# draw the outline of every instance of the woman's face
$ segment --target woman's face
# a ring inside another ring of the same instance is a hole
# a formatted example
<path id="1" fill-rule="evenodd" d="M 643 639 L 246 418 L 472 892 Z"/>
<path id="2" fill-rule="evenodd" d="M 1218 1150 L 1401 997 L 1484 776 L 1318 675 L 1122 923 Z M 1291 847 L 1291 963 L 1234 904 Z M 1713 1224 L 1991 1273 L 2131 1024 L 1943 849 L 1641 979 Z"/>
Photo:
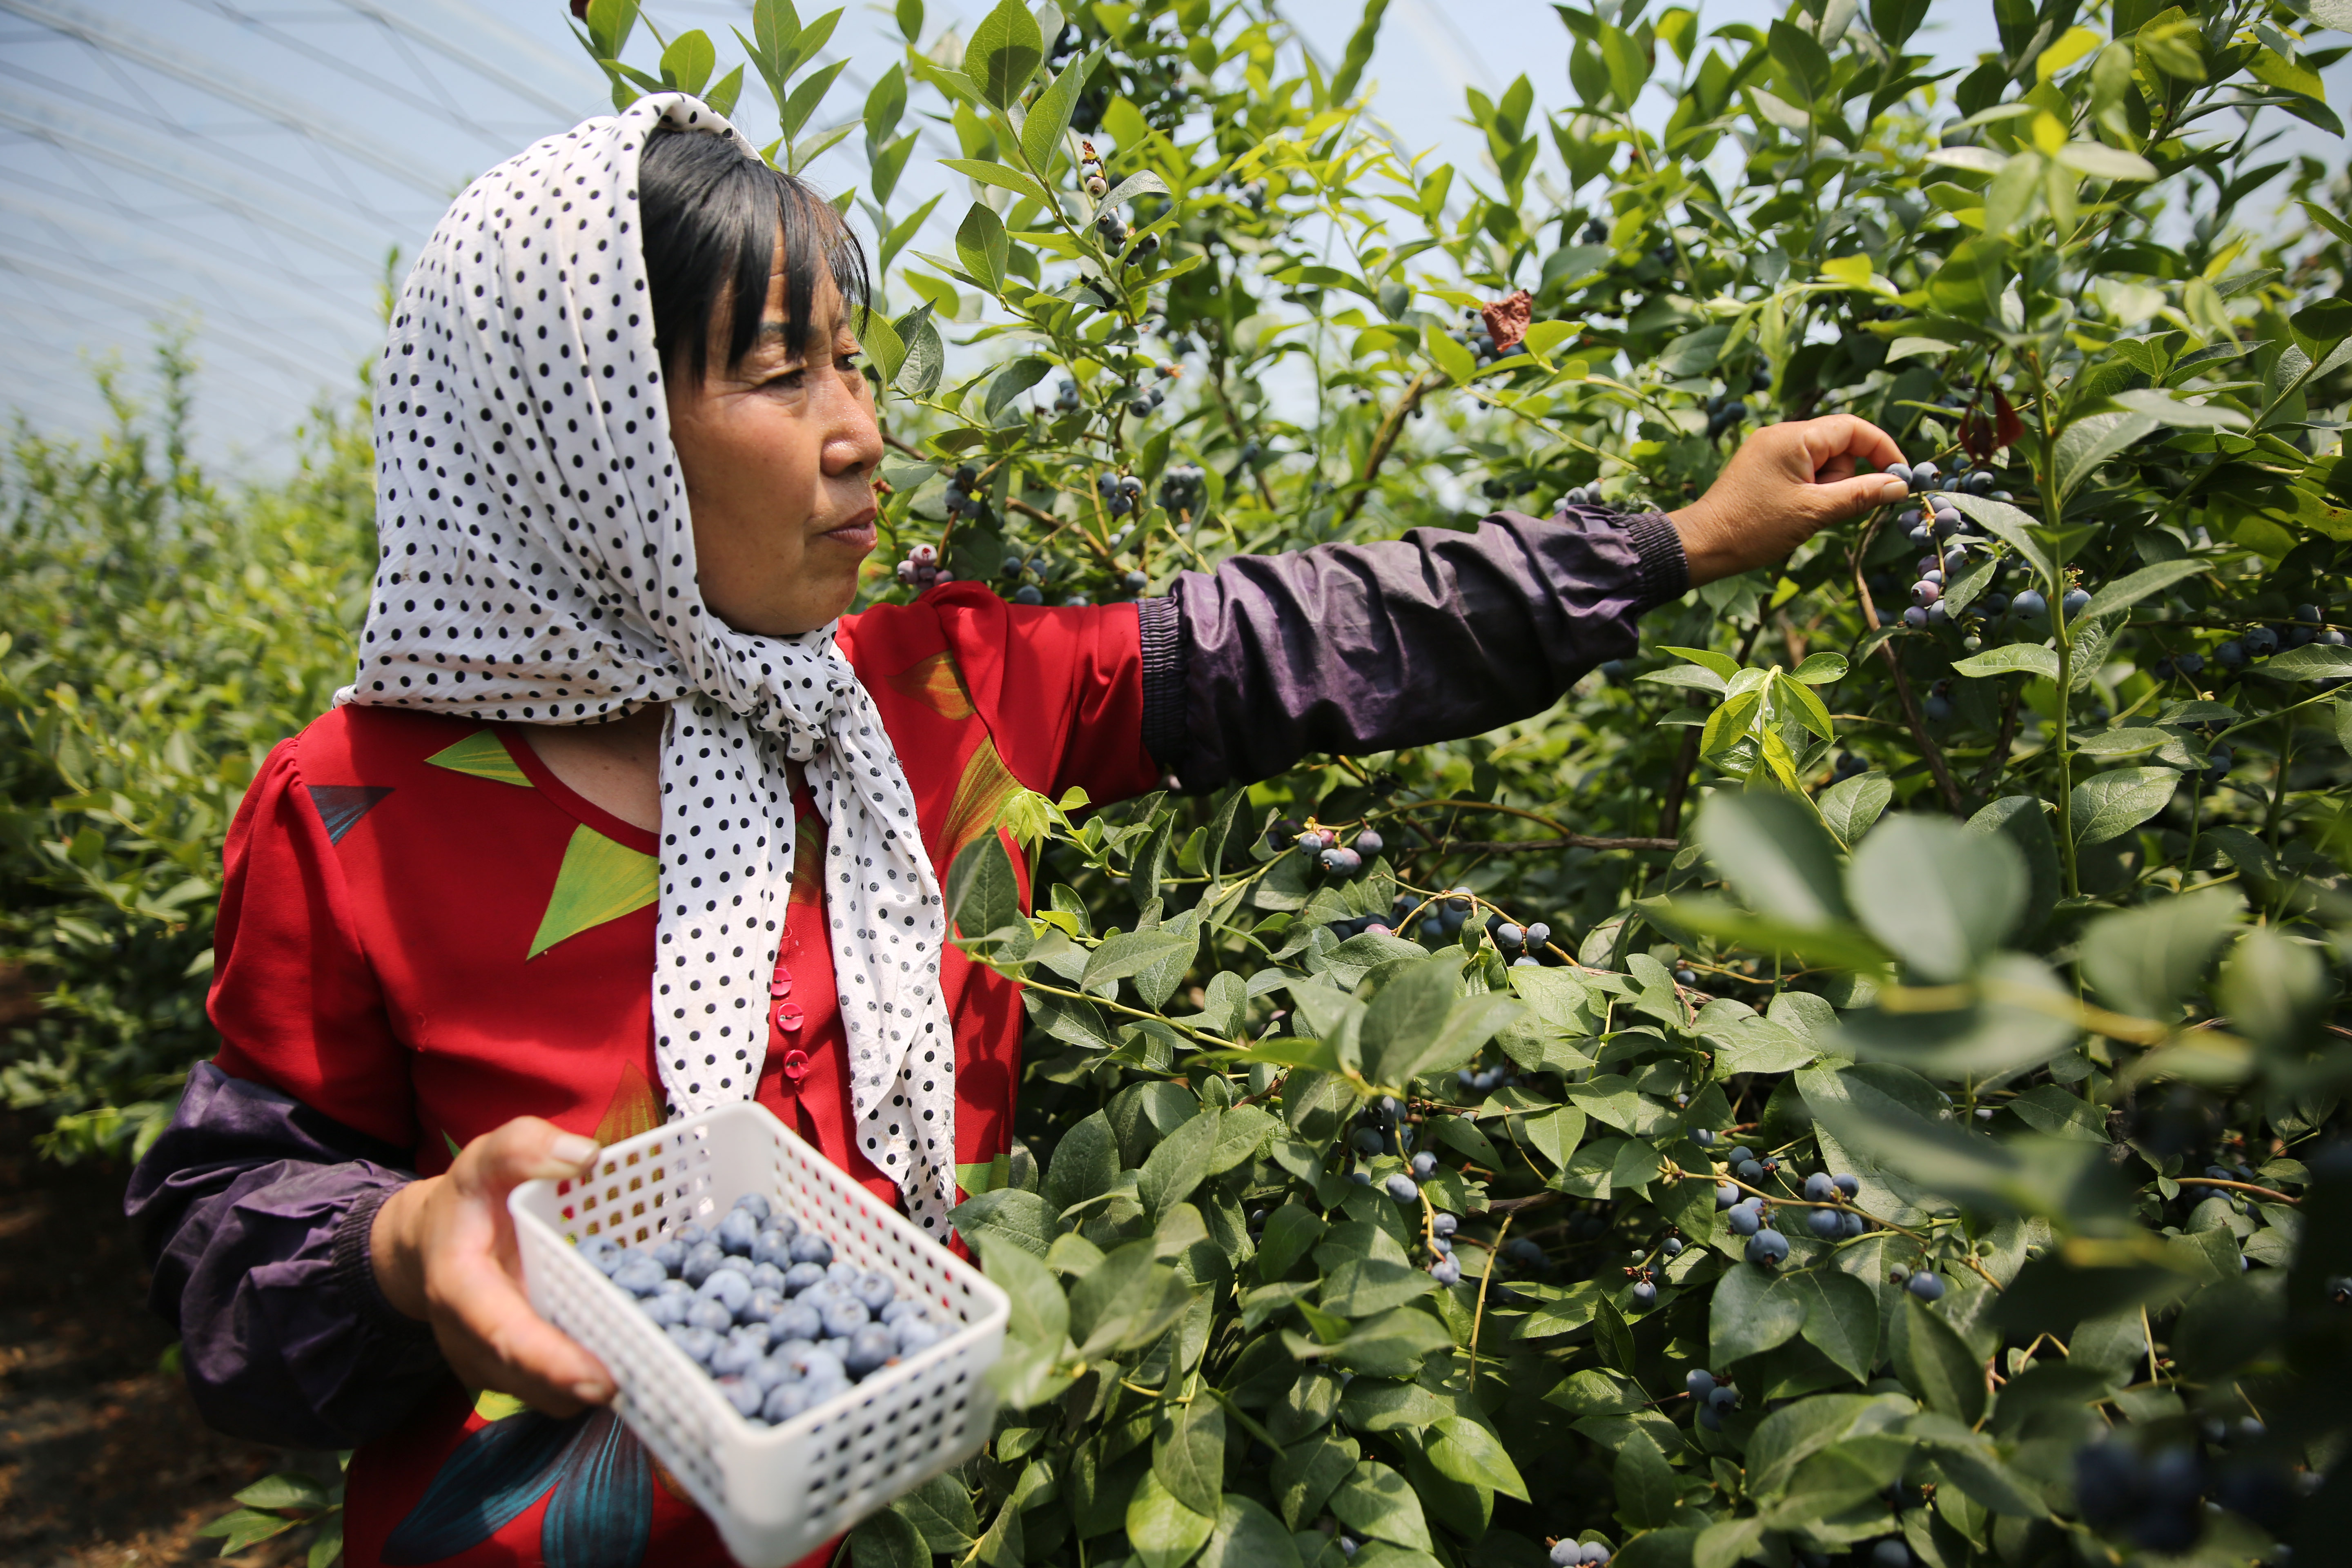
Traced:
<path id="1" fill-rule="evenodd" d="M 847 308 L 831 279 L 821 276 L 803 354 L 791 355 L 784 345 L 785 289 L 781 268 L 771 277 L 758 338 L 744 360 L 731 370 L 724 367 L 726 322 L 714 319 L 709 375 L 698 387 L 687 374 L 666 375 L 668 416 L 688 492 L 703 601 L 726 625 L 747 634 L 780 637 L 814 631 L 840 616 L 851 603 L 862 561 L 875 546 L 877 511 L 870 480 L 883 447 Z"/>

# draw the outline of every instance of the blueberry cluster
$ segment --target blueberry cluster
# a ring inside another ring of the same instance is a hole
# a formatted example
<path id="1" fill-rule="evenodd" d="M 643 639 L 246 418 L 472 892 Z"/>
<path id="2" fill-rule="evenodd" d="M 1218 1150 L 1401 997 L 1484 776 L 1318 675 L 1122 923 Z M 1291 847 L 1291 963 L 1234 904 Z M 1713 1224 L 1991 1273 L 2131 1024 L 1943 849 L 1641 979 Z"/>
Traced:
<path id="1" fill-rule="evenodd" d="M 1110 515 L 1114 517 L 1127 516 L 1138 510 L 1143 490 L 1142 479 L 1133 475 L 1121 475 L 1112 470 L 1104 470 L 1097 475 L 1097 488 Z"/>
<path id="2" fill-rule="evenodd" d="M 986 502 L 982 493 L 981 476 L 976 467 L 967 464 L 959 468 L 951 478 L 945 503 L 946 514 L 951 519 L 965 516 L 977 518 L 986 510 Z"/>
<path id="3" fill-rule="evenodd" d="M 1160 386 L 1145 387 L 1131 385 L 1125 392 L 1126 405 L 1130 416 L 1139 418 L 1148 417 L 1165 403 L 1165 392 Z M 1160 366 L 1160 377 L 1164 381 L 1181 374 L 1181 367 L 1171 362 Z"/>
<path id="4" fill-rule="evenodd" d="M 1025 580 L 1032 577 L 1042 580 L 1051 568 L 1051 563 L 1042 554 L 1024 558 L 1017 549 L 1008 552 L 1001 569 L 1004 577 L 1014 584 L 1009 595 L 1014 603 L 1028 605 L 1043 605 L 1043 590 L 1038 583 Z"/>
<path id="5" fill-rule="evenodd" d="M 1539 966 L 1550 942 L 1552 929 L 1544 921 L 1532 921 L 1524 926 L 1505 920 L 1498 914 L 1491 914 L 1486 924 L 1487 934 L 1496 947 L 1515 966 Z"/>
<path id="6" fill-rule="evenodd" d="M 1458 1069 L 1456 1077 L 1459 1087 L 1483 1096 L 1516 1082 L 1517 1074 L 1507 1061 L 1489 1064 L 1479 1063 Z"/>
<path id="7" fill-rule="evenodd" d="M 1590 1568 L 1593 1565 L 1606 1564 L 1611 1561 L 1612 1552 L 1604 1543 L 1595 1541 L 1580 1542 L 1562 1537 L 1550 1544 L 1548 1560 L 1553 1568 Z"/>
<path id="8" fill-rule="evenodd" d="M 1939 1300 L 1945 1294 L 1946 1287 L 1941 1276 L 1925 1269 L 1906 1273 L 1899 1269 L 1893 1272 L 1892 1278 L 1902 1283 L 1910 1294 L 1923 1302 L 1933 1302 Z"/>
<path id="9" fill-rule="evenodd" d="M 2113 1436 L 2078 1449 L 2075 1456 L 2076 1502 L 2083 1521 L 2094 1530 L 2121 1533 L 2138 1546 L 2156 1552 L 2182 1552 L 2194 1544 L 2201 1531 L 2204 1512 L 2200 1500 L 2205 1485 L 2204 1467 L 2197 1449 L 2185 1446 L 2166 1447 L 2145 1456 L 2124 1438 Z"/>
<path id="10" fill-rule="evenodd" d="M 1498 348 L 1491 331 L 1486 327 L 1480 311 L 1474 308 L 1465 308 L 1464 315 L 1468 324 L 1449 332 L 1448 336 L 1470 348 L 1478 364 L 1482 367 L 1506 356 Z"/>
<path id="11" fill-rule="evenodd" d="M 835 1260 L 831 1244 L 756 1194 L 746 1194 L 710 1228 L 688 1223 L 650 1246 L 624 1249 L 606 1236 L 581 1242 L 582 1255 L 631 1297 L 697 1364 L 711 1373 L 732 1406 L 755 1426 L 779 1425 L 848 1390 L 854 1382 L 941 1341 L 950 1331 L 917 1300 L 900 1298 L 889 1276 Z"/>
<path id="12" fill-rule="evenodd" d="M 1715 395 L 1706 400 L 1705 410 L 1707 415 L 1706 437 L 1712 441 L 1748 419 L 1748 406 L 1743 399 Z"/>
<path id="13" fill-rule="evenodd" d="M 952 574 L 941 569 L 937 548 L 926 542 L 910 546 L 906 558 L 897 564 L 896 580 L 919 593 L 936 584 L 953 581 Z"/>
<path id="14" fill-rule="evenodd" d="M 1204 471 L 1197 465 L 1179 464 L 1171 467 L 1162 475 L 1158 492 L 1160 506 L 1171 511 L 1197 511 L 1204 492 Z"/>
<path id="15" fill-rule="evenodd" d="M 1728 1381 L 1718 1381 L 1708 1370 L 1694 1369 L 1686 1374 L 1685 1386 L 1696 1411 L 1696 1423 L 1711 1431 L 1720 1431 L 1725 1417 L 1738 1404 L 1738 1393 Z"/>
<path id="16" fill-rule="evenodd" d="M 1076 382 L 1072 379 L 1066 377 L 1060 380 L 1053 407 L 1056 415 L 1066 415 L 1080 412 L 1083 407 L 1083 401 Z"/>

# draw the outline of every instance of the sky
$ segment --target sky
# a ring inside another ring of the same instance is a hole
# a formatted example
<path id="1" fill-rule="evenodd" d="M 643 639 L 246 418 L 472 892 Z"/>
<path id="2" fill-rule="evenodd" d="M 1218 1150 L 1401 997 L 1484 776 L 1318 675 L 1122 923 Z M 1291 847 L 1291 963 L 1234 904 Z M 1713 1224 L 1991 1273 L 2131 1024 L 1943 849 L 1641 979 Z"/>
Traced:
<path id="1" fill-rule="evenodd" d="M 290 461 L 294 433 L 320 397 L 348 401 L 377 345 L 390 258 L 413 256 L 450 197 L 481 169 L 607 105 L 602 79 L 573 41 L 562 0 L 0 0 L 0 404 L 39 428 L 87 434 L 108 420 L 91 370 L 110 356 L 126 363 L 137 389 L 160 326 L 187 330 L 199 363 L 196 448 L 229 471 L 271 472 Z M 1566 30 L 1540 0 L 1393 0 L 1370 71 L 1374 110 L 1407 150 L 1435 149 L 1440 161 L 1478 163 L 1481 139 L 1460 121 L 1465 87 L 1495 93 L 1525 71 L 1544 105 L 1568 103 Z M 853 111 L 898 47 L 889 7 L 852 0 L 827 55 L 851 63 L 816 124 Z M 1994 47 L 1990 0 L 1939 0 L 1916 44 L 1958 66 Z M 1360 14 L 1360 0 L 1281 0 L 1286 13 L 1326 61 L 1339 57 Z M 656 0 L 653 13 L 667 29 L 749 27 L 749 5 L 733 0 Z M 933 129 L 892 206 L 900 215 L 955 179 L 924 165 L 953 151 Z M 1783 8 L 1756 0 L 1706 0 L 1702 31 L 1736 20 L 1764 26 Z M 982 0 L 931 0 L 928 35 L 983 15 Z M 951 195 L 916 248 L 946 249 L 963 202 Z M 811 171 L 829 189 L 856 183 L 860 170 L 836 153 Z M 2298 147 L 2340 163 L 2339 142 L 2287 121 Z M 2333 100 L 2352 100 L 2352 60 L 2327 73 Z M 744 106 L 755 133 L 773 121 L 750 91 Z M 1653 94 L 1646 118 L 1663 120 L 1664 100 Z"/>

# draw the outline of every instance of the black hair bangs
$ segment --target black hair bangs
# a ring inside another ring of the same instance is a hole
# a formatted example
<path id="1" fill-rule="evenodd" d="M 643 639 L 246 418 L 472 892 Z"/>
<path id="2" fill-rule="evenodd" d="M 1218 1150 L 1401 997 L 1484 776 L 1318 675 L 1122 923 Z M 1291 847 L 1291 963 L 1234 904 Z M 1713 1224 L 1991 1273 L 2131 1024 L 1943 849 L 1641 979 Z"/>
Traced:
<path id="1" fill-rule="evenodd" d="M 641 233 L 656 348 L 666 370 L 683 365 L 698 384 L 709 374 L 713 322 L 723 314 L 727 322 L 725 370 L 740 364 L 758 339 L 770 278 L 776 270 L 778 236 L 783 247 L 786 349 L 796 357 L 805 353 L 821 269 L 829 276 L 860 327 L 871 302 L 864 247 L 839 214 L 804 181 L 772 168 L 723 135 L 666 129 L 650 135 L 641 153 L 638 174 Z"/>

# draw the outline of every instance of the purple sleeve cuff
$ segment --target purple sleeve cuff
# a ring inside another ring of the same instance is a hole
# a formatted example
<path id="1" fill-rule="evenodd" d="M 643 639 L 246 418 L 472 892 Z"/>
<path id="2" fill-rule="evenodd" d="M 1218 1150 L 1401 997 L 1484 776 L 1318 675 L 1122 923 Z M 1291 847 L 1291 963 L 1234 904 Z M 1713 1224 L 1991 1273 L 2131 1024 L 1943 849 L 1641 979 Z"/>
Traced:
<path id="1" fill-rule="evenodd" d="M 125 1210 L 142 1229 L 154 1268 L 150 1301 L 181 1333 L 184 1363 L 199 1411 L 218 1429 L 284 1447 L 348 1448 L 392 1427 L 447 1373 L 429 1328 L 391 1308 L 373 1275 L 369 1245 L 373 1219 L 383 1202 L 410 1180 L 405 1152 L 378 1143 L 262 1084 L 236 1079 L 207 1062 L 194 1068 L 174 1120 L 133 1172 Z"/>
<path id="2" fill-rule="evenodd" d="M 1211 574 L 1182 573 L 1167 599 L 1144 605 L 1145 738 L 1154 756 L 1194 791 L 1274 775 L 1308 752 L 1366 753 L 1474 735 L 1540 711 L 1595 665 L 1633 651 L 1637 616 L 1687 590 L 1687 565 L 1672 521 L 1655 512 L 1625 518 L 1599 508 L 1566 508 L 1548 521 L 1508 511 L 1489 517 L 1474 531 L 1417 529 L 1399 541 L 1229 559 Z"/>

